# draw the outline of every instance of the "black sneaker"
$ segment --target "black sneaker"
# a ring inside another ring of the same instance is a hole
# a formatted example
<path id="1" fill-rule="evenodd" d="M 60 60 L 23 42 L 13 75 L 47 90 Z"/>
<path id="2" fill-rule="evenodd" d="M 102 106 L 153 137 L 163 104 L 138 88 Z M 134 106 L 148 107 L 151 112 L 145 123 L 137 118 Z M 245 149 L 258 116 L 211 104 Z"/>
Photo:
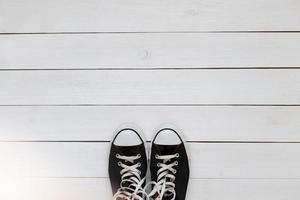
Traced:
<path id="1" fill-rule="evenodd" d="M 150 159 L 150 166 L 151 178 L 152 182 L 156 182 L 151 193 L 149 195 L 152 199 L 173 200 L 185 200 L 186 196 L 188 183 L 189 179 L 189 160 L 183 139 L 180 136 L 177 131 L 173 128 L 166 127 L 158 131 L 155 136 L 152 142 L 151 152 Z"/>
<path id="2" fill-rule="evenodd" d="M 114 197 L 113 199 L 117 200 L 146 199 L 147 195 L 143 188 L 145 184 L 145 178 L 147 170 L 147 157 L 145 147 L 145 143 L 140 134 L 135 130 L 131 128 L 123 128 L 116 134 L 112 141 L 111 146 L 109 158 L 109 175 L 113 193 Z"/>

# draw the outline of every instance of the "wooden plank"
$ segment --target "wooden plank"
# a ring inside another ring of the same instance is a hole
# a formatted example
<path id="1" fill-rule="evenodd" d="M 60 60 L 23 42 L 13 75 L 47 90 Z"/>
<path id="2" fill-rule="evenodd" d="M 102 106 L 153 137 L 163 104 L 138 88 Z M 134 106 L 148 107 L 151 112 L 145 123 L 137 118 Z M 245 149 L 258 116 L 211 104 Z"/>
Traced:
<path id="1" fill-rule="evenodd" d="M 88 200 L 111 199 L 111 191 L 110 189 L 109 180 L 105 178 L 87 178 L 89 179 L 75 178 L 71 179 L 65 178 L 37 178 L 16 179 L 10 178 L 12 179 L 0 179 L 0 185 L 2 189 L 0 195 L 0 199 L 11 200 L 50 200 L 57 199 Z M 251 200 L 263 200 L 267 199 L 278 200 L 286 199 L 293 200 L 297 200 L 300 195 L 299 187 L 300 183 L 299 179 L 274 179 L 270 180 L 244 179 L 235 180 L 231 179 L 191 179 L 188 193 L 187 200 L 198 199 L 213 200 L 217 200 L 221 199 L 226 200 L 238 199 Z"/>
<path id="2" fill-rule="evenodd" d="M 114 71 L 110 70 L 90 71 L 55 71 L 2 71 L 0 74 L 0 105 L 22 105 L 85 104 L 117 105 L 124 104 L 236 104 L 300 104 L 300 70 L 149 70 L 122 70 Z"/>
<path id="3" fill-rule="evenodd" d="M 188 148 L 191 153 L 191 178 L 285 178 L 300 178 L 300 171 L 299 173 L 300 161 L 299 157 L 300 149 L 299 143 L 203 143 L 190 143 Z M 107 164 L 109 143 L 104 143 L 85 142 L 73 143 L 63 142 L 57 143 L 53 142 L 29 143 L 24 143 L 2 142 L 0 145 L 0 176 L 20 176 L 55 177 L 107 177 Z"/>
<path id="4" fill-rule="evenodd" d="M 109 183 L 107 179 L 97 178 L 91 178 L 87 179 L 83 178 L 22 178 L 11 177 L 7 178 L 0 178 L 0 184 L 1 188 L 0 197 L 1 199 L 10 200 L 55 200 L 82 200 L 111 199 L 111 192 Z"/>
<path id="5" fill-rule="evenodd" d="M 69 35 L 0 35 L 0 69 L 82 69 L 133 68 L 216 68 L 273 67 L 300 67 L 300 58 L 297 53 L 300 52 L 300 33 L 245 33 L 241 34 L 235 33 L 220 33 L 216 34 L 208 33 L 195 33 L 183 34 L 158 33 L 156 34 L 91 34 Z"/>
<path id="6" fill-rule="evenodd" d="M 106 141 L 110 140 L 113 132 L 122 124 L 126 122 L 133 122 L 141 127 L 146 138 L 150 140 L 156 129 L 163 123 L 169 122 L 175 124 L 184 131 L 187 140 L 192 141 L 253 141 L 300 142 L 300 107 L 298 106 L 58 106 L 31 106 L 27 107 L 19 106 L 2 106 L 0 109 L 0 141 Z"/>
<path id="7" fill-rule="evenodd" d="M 221 0 L 183 1 L 178 0 L 154 1 L 143 2 L 136 0 L 131 0 L 127 1 L 121 0 L 105 1 L 87 0 L 83 2 L 79 0 L 67 0 L 63 1 L 57 0 L 48 1 L 44 0 L 27 0 L 26 2 L 18 0 L 1 0 L 0 12 L 1 22 L 0 26 L 1 32 L 30 32 L 91 32 L 95 31 L 102 32 L 161 31 L 239 31 L 275 31 L 280 30 L 295 31 L 300 29 L 299 21 L 300 17 L 299 11 L 300 5 L 299 1 L 289 0 L 256 0 L 248 1 L 230 0 L 225 2 Z"/>

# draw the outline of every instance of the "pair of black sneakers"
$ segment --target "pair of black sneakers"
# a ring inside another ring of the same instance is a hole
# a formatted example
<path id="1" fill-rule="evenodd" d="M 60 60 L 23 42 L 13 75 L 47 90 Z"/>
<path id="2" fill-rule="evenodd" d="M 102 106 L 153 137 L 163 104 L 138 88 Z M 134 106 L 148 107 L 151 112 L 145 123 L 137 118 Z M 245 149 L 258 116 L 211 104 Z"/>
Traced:
<path id="1" fill-rule="evenodd" d="M 117 200 L 184 200 L 186 196 L 189 177 L 189 160 L 184 141 L 178 132 L 178 130 L 170 126 L 165 126 L 155 133 L 154 139 L 152 141 L 151 149 L 148 160 L 146 149 L 146 144 L 141 135 L 141 132 L 131 126 L 127 126 L 118 130 L 112 141 L 109 158 L 109 175 L 114 197 L 112 199 Z M 146 177 L 148 166 L 149 165 L 151 176 L 151 181 L 146 184 Z"/>

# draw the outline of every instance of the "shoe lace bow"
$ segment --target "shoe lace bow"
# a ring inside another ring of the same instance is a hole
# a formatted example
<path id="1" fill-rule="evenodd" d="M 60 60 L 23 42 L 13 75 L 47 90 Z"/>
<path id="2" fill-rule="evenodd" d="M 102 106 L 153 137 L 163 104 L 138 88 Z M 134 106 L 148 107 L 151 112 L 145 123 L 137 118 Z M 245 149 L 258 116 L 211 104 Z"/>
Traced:
<path id="1" fill-rule="evenodd" d="M 165 197 L 169 197 L 172 200 L 176 199 L 175 184 L 174 182 L 176 178 L 175 175 L 177 171 L 174 167 L 178 165 L 178 161 L 171 162 L 171 159 L 172 160 L 179 157 L 179 153 L 177 153 L 173 155 L 155 155 L 155 158 L 161 161 L 157 163 L 157 167 L 159 167 L 159 169 L 157 172 L 157 182 L 151 182 L 146 186 L 152 185 L 153 187 L 152 191 L 150 192 L 148 196 L 152 198 L 154 197 L 155 200 L 162 200 L 164 196 Z"/>
<path id="2" fill-rule="evenodd" d="M 134 162 L 142 156 L 139 154 L 135 156 L 125 156 L 117 154 L 116 157 L 120 160 L 118 164 L 122 169 L 120 172 L 121 176 L 121 180 L 120 187 L 113 197 L 113 200 L 148 200 L 148 196 L 146 192 L 142 186 L 145 182 L 145 178 L 141 178 L 141 172 L 138 168 L 142 165 L 138 162 L 136 163 Z M 129 163 L 130 165 L 126 164 Z"/>

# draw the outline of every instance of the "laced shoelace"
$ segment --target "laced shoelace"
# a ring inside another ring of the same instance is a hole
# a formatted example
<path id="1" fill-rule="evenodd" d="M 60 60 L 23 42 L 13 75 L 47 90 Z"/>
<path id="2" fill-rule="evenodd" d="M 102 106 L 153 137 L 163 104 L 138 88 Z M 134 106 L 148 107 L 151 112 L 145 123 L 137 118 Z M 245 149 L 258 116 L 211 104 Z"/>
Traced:
<path id="1" fill-rule="evenodd" d="M 157 167 L 159 167 L 159 170 L 157 172 L 157 182 L 152 181 L 148 183 L 146 187 L 152 185 L 153 187 L 152 191 L 148 194 L 148 197 L 157 200 L 162 200 L 163 198 L 164 197 L 169 196 L 167 197 L 172 197 L 171 200 L 174 200 L 176 197 L 175 184 L 174 182 L 176 178 L 175 175 L 177 172 L 177 170 L 173 168 L 178 165 L 178 161 L 171 162 L 170 164 L 166 164 L 167 162 L 179 157 L 179 153 L 177 153 L 173 155 L 165 155 L 161 156 L 157 155 L 154 157 L 158 160 L 161 160 L 161 164 L 160 162 L 158 162 Z"/>
<path id="2" fill-rule="evenodd" d="M 120 187 L 116 193 L 113 198 L 113 200 L 144 200 L 148 200 L 148 196 L 146 192 L 142 187 L 143 183 L 145 182 L 145 178 L 141 179 L 141 171 L 137 168 L 141 166 L 141 163 L 137 162 L 139 163 L 134 164 L 135 160 L 139 159 L 142 156 L 139 154 L 136 156 L 122 156 L 118 154 L 116 156 L 119 160 L 118 165 L 123 168 L 120 172 L 121 176 L 121 180 Z M 125 163 L 130 162 L 133 165 L 129 165 L 125 164 Z"/>

